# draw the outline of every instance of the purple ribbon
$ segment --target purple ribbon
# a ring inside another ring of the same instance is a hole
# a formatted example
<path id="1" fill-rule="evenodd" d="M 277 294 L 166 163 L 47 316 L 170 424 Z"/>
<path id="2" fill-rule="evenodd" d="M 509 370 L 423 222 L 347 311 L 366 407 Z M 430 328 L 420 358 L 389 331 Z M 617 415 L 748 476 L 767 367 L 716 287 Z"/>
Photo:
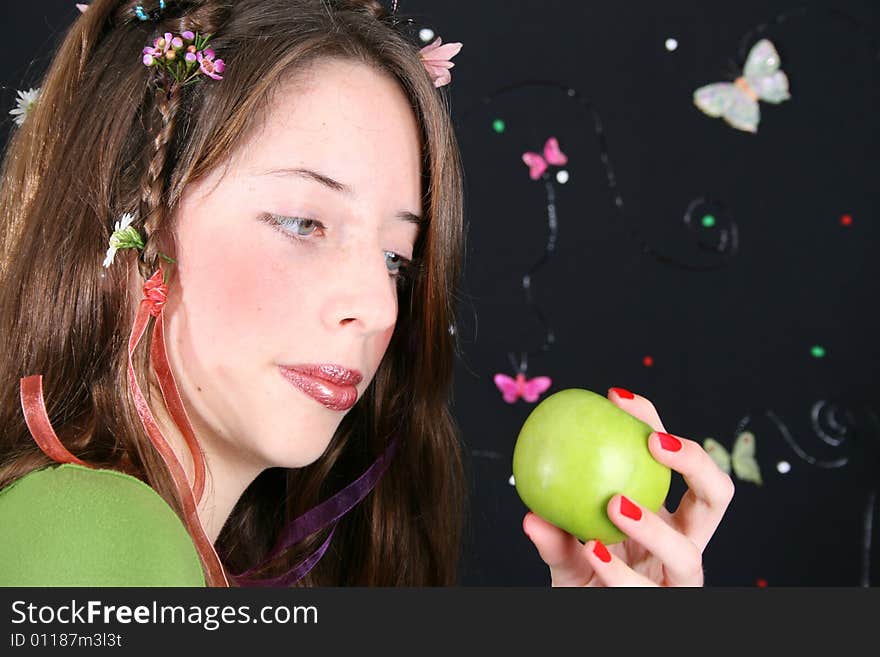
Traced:
<path id="1" fill-rule="evenodd" d="M 238 584 L 244 586 L 289 586 L 303 577 L 318 563 L 329 546 L 339 519 L 365 497 L 377 483 L 389 465 L 399 438 L 395 438 L 371 466 L 355 481 L 331 497 L 290 522 L 281 534 L 274 547 L 263 563 L 233 577 Z M 317 550 L 287 573 L 274 578 L 261 579 L 248 577 L 253 573 L 304 538 L 332 524 L 331 531 L 323 543 Z"/>

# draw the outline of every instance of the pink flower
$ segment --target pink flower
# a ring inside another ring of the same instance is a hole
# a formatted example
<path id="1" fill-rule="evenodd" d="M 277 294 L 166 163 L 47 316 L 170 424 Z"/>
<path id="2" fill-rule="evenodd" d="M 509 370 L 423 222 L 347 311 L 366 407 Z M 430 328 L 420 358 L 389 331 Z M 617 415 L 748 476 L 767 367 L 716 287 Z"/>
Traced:
<path id="1" fill-rule="evenodd" d="M 455 65 L 450 61 L 461 49 L 463 44 L 459 43 L 449 43 L 442 46 L 442 40 L 438 37 L 435 41 L 420 50 L 420 56 L 425 67 L 434 82 L 435 87 L 439 87 L 449 83 L 451 80 L 451 74 L 449 70 Z"/>
<path id="2" fill-rule="evenodd" d="M 197 60 L 200 65 L 200 70 L 206 75 L 215 80 L 222 80 L 222 74 L 225 69 L 225 64 L 222 59 L 215 60 L 215 54 L 213 50 L 209 49 L 197 53 Z"/>
<path id="3" fill-rule="evenodd" d="M 165 33 L 164 37 L 159 37 L 154 40 L 152 47 L 145 47 L 143 50 L 143 61 L 146 66 L 151 66 L 156 59 L 161 59 L 166 57 L 168 52 L 171 51 L 173 38 L 171 33 Z"/>

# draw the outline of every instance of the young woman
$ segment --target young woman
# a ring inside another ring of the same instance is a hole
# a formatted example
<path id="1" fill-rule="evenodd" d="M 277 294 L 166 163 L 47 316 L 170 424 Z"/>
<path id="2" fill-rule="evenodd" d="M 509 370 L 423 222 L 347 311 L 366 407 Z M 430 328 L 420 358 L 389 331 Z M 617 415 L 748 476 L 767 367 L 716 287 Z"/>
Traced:
<path id="1" fill-rule="evenodd" d="M 446 585 L 455 583 L 466 504 L 459 436 L 447 405 L 455 354 L 454 303 L 460 270 L 463 226 L 459 155 L 441 87 L 449 78 L 451 49 L 420 52 L 388 9 L 368 0 L 162 0 L 155 2 L 95 0 L 71 28 L 46 75 L 39 99 L 11 140 L 4 160 L 0 222 L 0 585 Z M 683 474 L 691 487 L 675 514 L 651 512 L 612 498 L 608 514 L 632 539 L 610 548 L 576 539 L 529 513 L 523 523 L 551 570 L 551 583 L 702 585 L 701 554 L 731 499 L 732 484 L 695 442 L 657 434 L 648 442 L 655 457 Z M 651 402 L 617 389 L 608 398 L 663 432 Z"/>

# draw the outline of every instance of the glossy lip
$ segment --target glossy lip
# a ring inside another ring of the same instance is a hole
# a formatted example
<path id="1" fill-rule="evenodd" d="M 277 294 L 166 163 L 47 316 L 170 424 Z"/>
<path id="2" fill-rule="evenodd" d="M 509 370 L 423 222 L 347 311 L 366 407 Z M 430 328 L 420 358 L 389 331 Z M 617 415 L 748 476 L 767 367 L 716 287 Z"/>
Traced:
<path id="1" fill-rule="evenodd" d="M 282 366 L 283 369 L 296 371 L 314 377 L 319 378 L 339 386 L 357 386 L 362 380 L 362 374 L 357 370 L 347 368 L 341 365 L 333 364 L 303 364 L 299 365 Z"/>
<path id="2" fill-rule="evenodd" d="M 328 364 L 309 365 L 279 366 L 280 373 L 291 383 L 303 392 L 331 410 L 342 411 L 349 410 L 358 400 L 358 391 L 356 386 L 362 379 L 360 372 L 337 365 Z"/>

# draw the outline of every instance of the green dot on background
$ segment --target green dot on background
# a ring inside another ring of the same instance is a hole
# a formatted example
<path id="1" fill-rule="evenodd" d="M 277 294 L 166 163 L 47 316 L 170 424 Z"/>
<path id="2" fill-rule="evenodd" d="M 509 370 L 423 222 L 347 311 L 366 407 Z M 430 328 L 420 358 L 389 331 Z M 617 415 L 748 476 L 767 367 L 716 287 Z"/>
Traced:
<path id="1" fill-rule="evenodd" d="M 814 357 L 819 358 L 823 358 L 826 354 L 826 350 L 822 346 L 816 345 L 811 348 L 811 353 Z"/>
<path id="2" fill-rule="evenodd" d="M 501 119 L 495 119 L 492 124 L 493 130 L 497 133 L 504 133 L 506 126 L 505 122 Z"/>
<path id="3" fill-rule="evenodd" d="M 702 225 L 707 228 L 715 226 L 716 220 L 712 214 L 708 214 L 702 217 Z"/>

